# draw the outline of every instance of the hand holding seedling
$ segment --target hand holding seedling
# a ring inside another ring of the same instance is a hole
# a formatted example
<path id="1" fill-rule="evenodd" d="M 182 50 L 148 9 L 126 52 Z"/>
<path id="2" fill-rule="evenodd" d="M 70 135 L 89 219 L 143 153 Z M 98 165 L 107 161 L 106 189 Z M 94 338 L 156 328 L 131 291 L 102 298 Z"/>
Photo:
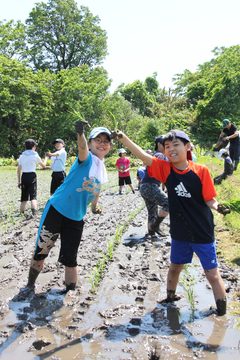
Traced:
<path id="1" fill-rule="evenodd" d="M 118 139 L 116 140 L 121 141 L 121 138 L 122 140 L 124 135 L 121 131 L 117 130 L 115 131 L 111 131 L 111 139 Z"/>
<path id="2" fill-rule="evenodd" d="M 92 208 L 93 215 L 94 214 L 102 214 L 103 216 L 103 212 L 102 208 L 98 207 L 94 208 Z"/>
<path id="3" fill-rule="evenodd" d="M 88 122 L 86 121 L 80 120 L 75 123 L 75 128 L 76 132 L 80 135 L 82 135 L 84 131 L 84 126 L 86 126 L 87 125 L 90 129 L 90 126 Z"/>
<path id="4" fill-rule="evenodd" d="M 225 215 L 230 213 L 231 212 L 230 209 L 225 206 L 221 204 L 218 204 L 217 211 L 221 214 L 225 216 Z"/>

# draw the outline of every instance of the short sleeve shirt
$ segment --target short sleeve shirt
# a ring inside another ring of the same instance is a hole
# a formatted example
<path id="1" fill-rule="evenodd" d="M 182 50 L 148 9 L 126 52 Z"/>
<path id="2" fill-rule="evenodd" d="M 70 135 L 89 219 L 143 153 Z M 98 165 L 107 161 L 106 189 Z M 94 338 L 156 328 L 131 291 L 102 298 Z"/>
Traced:
<path id="1" fill-rule="evenodd" d="M 19 158 L 18 164 L 21 165 L 22 171 L 24 173 L 28 173 L 35 172 L 36 170 L 36 165 L 42 161 L 37 152 L 36 152 L 32 150 L 27 150 L 23 152 Z"/>
<path id="2" fill-rule="evenodd" d="M 116 163 L 116 165 L 119 169 L 124 170 L 128 168 L 130 164 L 130 160 L 129 159 L 125 157 L 126 158 L 119 158 Z M 130 176 L 130 172 L 128 171 L 125 173 L 119 172 L 119 177 L 126 177 Z"/>
<path id="3" fill-rule="evenodd" d="M 172 163 L 153 158 L 152 167 L 149 167 L 149 175 L 155 177 L 166 185 L 168 192 L 170 219 L 170 231 L 172 239 L 186 242 L 203 244 L 214 242 L 214 229 L 213 216 L 210 208 L 206 205 L 205 201 L 209 201 L 217 195 L 209 172 L 206 166 L 189 161 L 187 169 L 180 171 L 175 168 Z"/>
<path id="4" fill-rule="evenodd" d="M 236 125 L 235 124 L 231 124 L 231 125 L 230 129 L 224 128 L 223 131 L 227 136 L 231 136 L 232 135 L 238 130 Z M 234 144 L 239 142 L 239 136 L 235 137 L 229 140 L 230 142 L 230 144 Z"/>
<path id="5" fill-rule="evenodd" d="M 148 170 L 148 166 L 147 166 L 145 171 L 144 176 L 142 180 L 141 184 L 151 183 L 152 184 L 157 184 L 159 187 L 161 182 L 155 178 L 150 176 L 149 177 Z M 159 159 L 164 160 L 164 156 L 160 151 L 156 151 L 153 155 L 155 157 Z"/>
<path id="6" fill-rule="evenodd" d="M 60 154 L 57 156 L 52 157 L 53 162 L 52 169 L 55 172 L 64 171 L 65 169 L 65 164 L 67 156 L 67 154 L 64 147 L 58 151 L 56 152 Z"/>
<path id="7" fill-rule="evenodd" d="M 99 192 L 101 188 L 101 183 L 97 179 L 93 177 L 89 178 L 89 172 L 92 164 L 92 160 L 90 152 L 86 160 L 80 164 L 77 157 L 62 185 L 56 190 L 54 194 L 50 197 L 49 202 L 57 211 L 66 217 L 70 219 L 78 221 L 83 219 L 87 211 L 87 206 L 92 202 L 94 198 Z"/>

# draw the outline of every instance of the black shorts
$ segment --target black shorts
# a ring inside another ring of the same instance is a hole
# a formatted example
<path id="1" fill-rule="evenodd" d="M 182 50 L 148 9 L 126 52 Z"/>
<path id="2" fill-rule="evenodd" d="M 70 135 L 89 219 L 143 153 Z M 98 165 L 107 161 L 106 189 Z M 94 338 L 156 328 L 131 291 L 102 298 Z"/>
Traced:
<path id="1" fill-rule="evenodd" d="M 77 267 L 77 255 L 78 249 L 81 239 L 84 224 L 83 220 L 78 221 L 72 220 L 66 217 L 61 214 L 51 205 L 43 221 L 41 229 L 38 235 L 36 247 L 34 255 L 34 260 L 40 261 L 44 259 L 48 256 L 49 252 L 54 245 L 59 235 L 60 235 L 61 244 L 59 257 L 58 261 L 64 265 L 68 267 Z"/>
<path id="2" fill-rule="evenodd" d="M 63 183 L 66 176 L 66 173 L 64 171 L 61 171 L 57 172 L 53 172 L 52 175 L 52 179 L 50 189 L 50 193 L 53 194 L 59 186 Z"/>
<path id="3" fill-rule="evenodd" d="M 32 173 L 22 173 L 21 182 L 21 202 L 26 201 L 28 201 L 28 199 L 32 200 L 36 200 L 37 198 L 37 177 L 35 172 L 30 172 Z"/>
<path id="4" fill-rule="evenodd" d="M 131 179 L 130 176 L 126 176 L 128 177 L 119 177 L 119 186 L 123 186 L 124 184 L 124 183 L 128 185 L 132 184 L 131 183 Z"/>

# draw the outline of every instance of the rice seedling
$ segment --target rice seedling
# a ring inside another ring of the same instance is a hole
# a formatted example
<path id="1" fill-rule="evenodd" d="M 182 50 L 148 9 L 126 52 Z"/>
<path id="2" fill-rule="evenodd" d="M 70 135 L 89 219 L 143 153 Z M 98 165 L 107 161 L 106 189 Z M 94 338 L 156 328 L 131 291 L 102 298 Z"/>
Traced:
<path id="1" fill-rule="evenodd" d="M 195 281 L 195 277 L 194 276 L 191 272 L 192 271 L 188 270 L 187 266 L 185 263 L 183 270 L 183 271 L 180 276 L 180 280 L 179 283 L 183 288 L 187 294 L 188 299 L 190 306 L 190 307 L 193 311 L 195 308 L 195 300 L 196 294 L 194 290 Z"/>
<path id="2" fill-rule="evenodd" d="M 128 215 L 127 221 L 123 222 L 121 226 L 117 226 L 116 232 L 114 237 L 113 235 L 111 240 L 108 240 L 108 244 L 107 253 L 103 255 L 103 260 L 98 259 L 98 261 L 92 273 L 93 277 L 92 276 L 88 274 L 92 288 L 92 292 L 95 292 L 95 290 L 99 283 L 102 273 L 106 266 L 106 259 L 108 262 L 112 260 L 114 249 L 120 244 L 122 236 L 124 232 L 129 225 L 132 220 L 144 207 L 144 202 L 142 202 L 142 204 L 136 208 L 136 210 L 130 212 L 129 217 Z"/>
<path id="3" fill-rule="evenodd" d="M 112 117 L 113 119 L 113 123 L 114 131 L 116 132 L 118 128 L 118 122 L 117 122 L 115 117 L 109 109 L 108 111 Z"/>

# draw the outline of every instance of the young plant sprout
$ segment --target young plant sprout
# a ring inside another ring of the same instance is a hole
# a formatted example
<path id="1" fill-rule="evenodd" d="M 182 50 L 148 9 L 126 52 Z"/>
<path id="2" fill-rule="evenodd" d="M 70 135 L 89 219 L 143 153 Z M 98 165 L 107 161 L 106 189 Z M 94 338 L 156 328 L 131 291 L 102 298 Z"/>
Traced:
<path id="1" fill-rule="evenodd" d="M 109 109 L 108 111 L 112 117 L 113 119 L 114 131 L 117 132 L 118 126 L 118 122 L 117 122 L 115 117 Z"/>

